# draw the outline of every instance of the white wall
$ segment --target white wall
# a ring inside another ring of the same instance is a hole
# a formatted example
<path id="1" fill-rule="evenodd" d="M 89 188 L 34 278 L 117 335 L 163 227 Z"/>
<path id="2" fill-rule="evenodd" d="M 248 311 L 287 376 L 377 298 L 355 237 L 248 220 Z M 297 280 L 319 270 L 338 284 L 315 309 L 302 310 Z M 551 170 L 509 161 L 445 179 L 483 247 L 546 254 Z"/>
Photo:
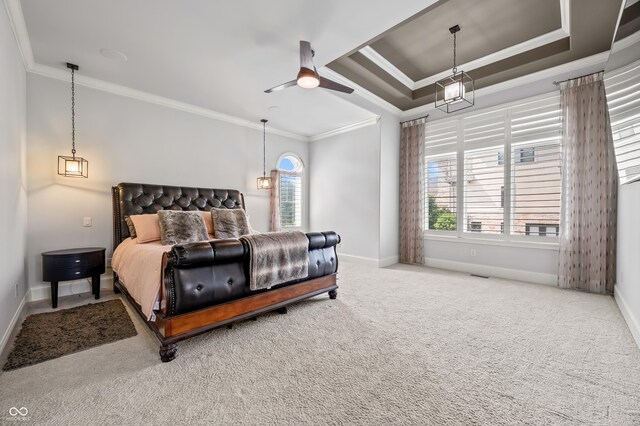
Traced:
<path id="1" fill-rule="evenodd" d="M 640 222 L 637 215 L 640 210 L 640 181 L 626 185 L 622 185 L 619 189 L 617 247 L 617 284 L 615 290 L 616 299 L 634 337 L 640 347 Z"/>
<path id="2" fill-rule="evenodd" d="M 310 207 L 310 228 L 317 231 L 332 230 L 340 234 L 342 240 L 338 250 L 339 254 L 364 258 L 376 263 L 379 258 L 380 224 L 380 129 L 379 124 L 373 125 L 310 143 L 311 172 L 310 177 L 310 191 L 312 195 Z"/>
<path id="3" fill-rule="evenodd" d="M 400 176 L 399 166 L 400 148 L 400 122 L 394 115 L 381 111 L 380 130 L 380 144 L 381 148 L 380 161 L 380 188 L 379 192 L 380 212 L 380 259 L 382 267 L 398 262 L 399 252 L 399 194 Z"/>
<path id="4" fill-rule="evenodd" d="M 89 179 L 60 178 L 56 173 L 57 155 L 69 155 L 71 147 L 70 124 L 70 83 L 30 74 L 27 81 L 28 129 L 28 192 L 29 196 L 28 261 L 29 283 L 32 288 L 46 285 L 41 280 L 41 251 L 77 246 L 105 246 L 109 257 L 112 247 L 112 214 L 110 188 L 120 182 L 134 182 L 237 189 L 244 192 L 247 209 L 254 229 L 268 231 L 269 215 L 269 192 L 256 190 L 256 178 L 262 174 L 262 132 L 231 124 L 80 86 L 76 87 L 76 136 L 78 155 L 89 160 Z M 298 153 L 305 165 L 309 165 L 309 144 L 267 133 L 267 169 L 273 168 L 282 152 Z M 82 219 L 85 215 L 93 218 L 93 227 L 82 227 Z"/>
<path id="5" fill-rule="evenodd" d="M 13 325 L 26 292 L 25 256 L 26 250 L 26 215 L 27 207 L 26 184 L 26 78 L 21 56 L 5 9 L 0 6 L 0 201 L 0 234 L 3 240 L 0 251 L 0 353 L 3 348 Z M 15 285 L 19 285 L 17 295 Z"/>

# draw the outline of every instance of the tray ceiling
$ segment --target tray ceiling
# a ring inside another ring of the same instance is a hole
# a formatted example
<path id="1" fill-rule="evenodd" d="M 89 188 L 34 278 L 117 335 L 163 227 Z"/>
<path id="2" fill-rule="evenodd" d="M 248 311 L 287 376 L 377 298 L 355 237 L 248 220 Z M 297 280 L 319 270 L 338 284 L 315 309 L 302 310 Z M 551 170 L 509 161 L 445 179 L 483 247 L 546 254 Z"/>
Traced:
<path id="1" fill-rule="evenodd" d="M 610 50 L 621 1 L 578 0 L 441 0 L 388 31 L 378 36 L 346 55 L 328 64 L 329 68 L 404 111 L 430 103 L 434 101 L 433 83 L 452 73 L 453 39 L 447 28 L 457 24 L 463 29 L 458 34 L 457 64 L 459 70 L 463 70 L 473 77 L 477 89 Z"/>

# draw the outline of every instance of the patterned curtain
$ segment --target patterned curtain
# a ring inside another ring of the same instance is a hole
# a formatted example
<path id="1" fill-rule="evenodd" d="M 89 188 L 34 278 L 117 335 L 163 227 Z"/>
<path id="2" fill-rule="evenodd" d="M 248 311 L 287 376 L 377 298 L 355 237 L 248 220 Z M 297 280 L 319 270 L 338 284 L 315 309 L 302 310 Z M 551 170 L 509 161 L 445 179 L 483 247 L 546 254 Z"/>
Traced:
<path id="1" fill-rule="evenodd" d="M 423 264 L 423 256 L 424 238 L 423 234 L 424 218 L 424 165 L 425 119 L 403 123 L 401 131 L 400 146 L 400 225 L 399 233 L 400 245 L 400 262 L 412 264 Z"/>
<path id="2" fill-rule="evenodd" d="M 279 194 L 280 178 L 280 172 L 277 170 L 272 170 L 270 176 L 272 181 L 272 185 L 270 191 L 270 211 L 271 215 L 270 222 L 270 232 L 277 232 L 281 230 Z"/>
<path id="3" fill-rule="evenodd" d="M 601 294 L 612 293 L 616 275 L 616 232 L 618 176 L 602 72 L 568 81 L 561 89 L 563 121 L 562 176 L 562 213 L 560 242 L 558 287 L 576 289 Z"/>

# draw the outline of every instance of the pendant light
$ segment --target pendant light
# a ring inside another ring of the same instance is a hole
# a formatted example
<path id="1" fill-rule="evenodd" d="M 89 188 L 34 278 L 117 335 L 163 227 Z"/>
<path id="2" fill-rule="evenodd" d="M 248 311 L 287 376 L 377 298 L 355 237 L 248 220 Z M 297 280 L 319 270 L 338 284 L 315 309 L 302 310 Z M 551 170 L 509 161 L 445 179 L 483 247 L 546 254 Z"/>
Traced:
<path id="1" fill-rule="evenodd" d="M 436 98 L 435 107 L 447 113 L 458 111 L 473 106 L 475 98 L 474 89 L 474 80 L 467 74 L 463 71 L 458 71 L 456 64 L 456 53 L 457 43 L 456 33 L 460 31 L 460 26 L 456 25 L 448 29 L 453 36 L 453 74 L 435 83 L 435 88 Z"/>
<path id="2" fill-rule="evenodd" d="M 263 126 L 263 176 L 258 178 L 257 179 L 257 189 L 270 189 L 272 185 L 272 181 L 271 177 L 266 177 L 266 127 L 267 119 L 261 119 Z"/>
<path id="3" fill-rule="evenodd" d="M 75 73 L 79 68 L 76 64 L 67 63 L 67 68 L 71 70 L 71 108 L 72 130 L 72 156 L 58 156 L 58 175 L 69 177 L 88 178 L 88 162 L 86 159 L 76 156 L 75 139 Z"/>

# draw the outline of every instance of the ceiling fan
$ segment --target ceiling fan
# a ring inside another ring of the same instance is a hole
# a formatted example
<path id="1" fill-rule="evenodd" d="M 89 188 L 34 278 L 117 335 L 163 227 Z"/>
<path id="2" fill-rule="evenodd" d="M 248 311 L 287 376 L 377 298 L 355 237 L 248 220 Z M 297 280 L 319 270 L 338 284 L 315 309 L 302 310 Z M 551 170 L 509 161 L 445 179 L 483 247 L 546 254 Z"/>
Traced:
<path id="1" fill-rule="evenodd" d="M 320 76 L 317 71 L 313 63 L 314 52 L 311 48 L 311 44 L 307 41 L 300 40 L 300 69 L 296 79 L 286 83 L 276 86 L 265 91 L 265 93 L 270 93 L 291 87 L 297 85 L 303 88 L 311 89 L 318 87 L 333 90 L 350 94 L 354 89 Z"/>

